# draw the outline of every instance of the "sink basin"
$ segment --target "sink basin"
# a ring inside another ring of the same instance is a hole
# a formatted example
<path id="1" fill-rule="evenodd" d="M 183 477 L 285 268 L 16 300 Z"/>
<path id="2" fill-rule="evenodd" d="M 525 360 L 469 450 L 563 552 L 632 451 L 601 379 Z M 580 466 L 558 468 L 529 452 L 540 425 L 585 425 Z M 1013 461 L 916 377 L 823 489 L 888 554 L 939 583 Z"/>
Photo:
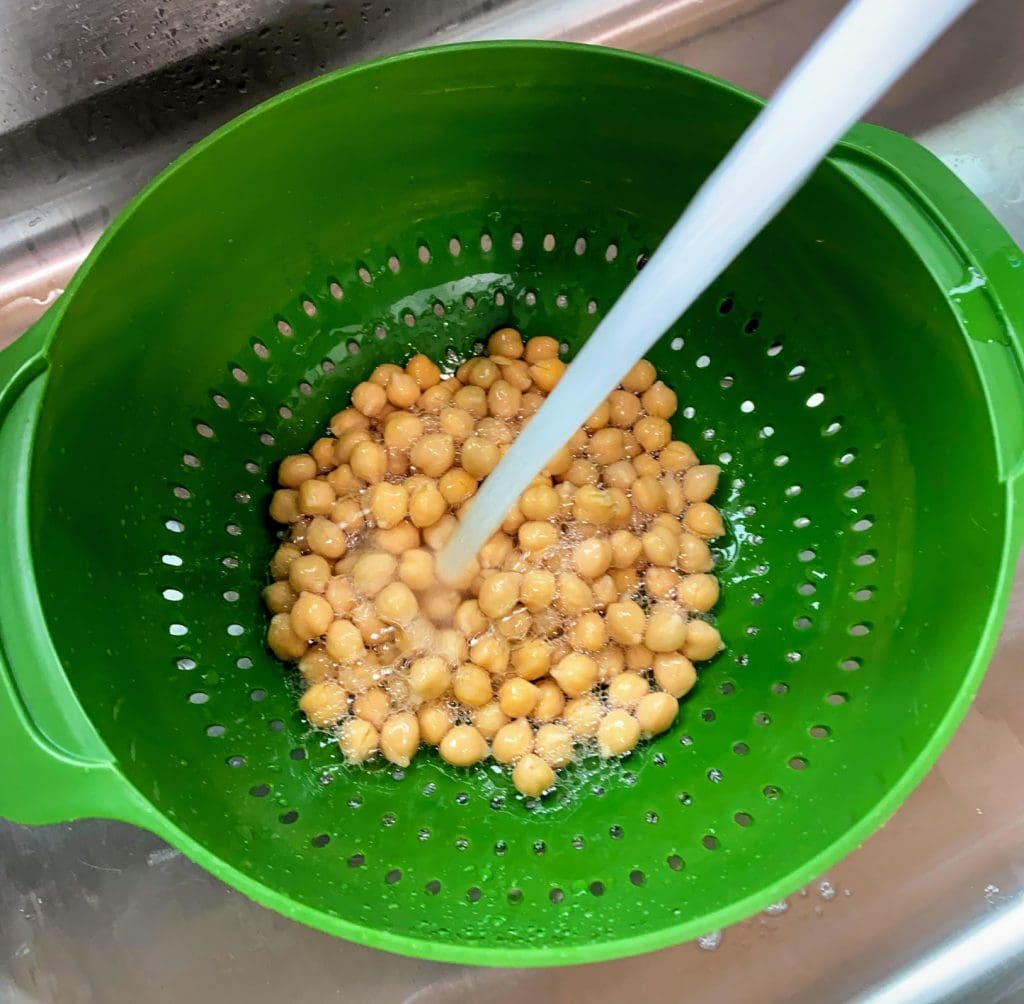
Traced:
<path id="1" fill-rule="evenodd" d="M 1011 1000 L 1024 982 L 1024 942 L 1002 935 L 1018 918 L 1024 870 L 1024 713 L 1018 670 L 1024 663 L 1024 577 L 1020 569 L 1004 635 L 978 699 L 940 762 L 887 827 L 818 882 L 750 921 L 646 958 L 542 972 L 474 971 L 390 957 L 301 928 L 242 899 L 149 834 L 107 821 L 31 829 L 0 822 L 0 999 L 23 1002 L 224 1000 L 333 1000 L 344 985 L 344 1000 L 518 1002 L 525 992 L 546 1000 L 616 1001 L 626 994 L 676 1001 L 683 971 L 688 995 L 718 1002 L 880 1000 Z M 52 301 L 120 206 L 179 153 L 222 122 L 287 87 L 339 65 L 419 45 L 483 38 L 556 37 L 627 47 L 674 59 L 767 94 L 841 5 L 839 0 L 388 0 L 312 3 L 296 0 L 166 0 L 151 5 L 120 0 L 34 0 L 0 9 L 0 346 L 16 338 Z M 913 135 L 942 157 L 1024 244 L 1024 62 L 1020 58 L 1024 8 L 1019 0 L 982 0 L 871 113 L 869 119 Z"/>

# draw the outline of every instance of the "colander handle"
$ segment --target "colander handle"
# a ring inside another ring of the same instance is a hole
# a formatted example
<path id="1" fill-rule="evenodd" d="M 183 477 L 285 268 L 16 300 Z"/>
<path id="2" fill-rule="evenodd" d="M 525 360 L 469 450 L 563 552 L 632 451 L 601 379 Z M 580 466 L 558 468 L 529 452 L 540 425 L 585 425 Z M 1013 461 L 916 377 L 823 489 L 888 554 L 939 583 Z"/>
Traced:
<path id="1" fill-rule="evenodd" d="M 878 126 L 857 125 L 831 158 L 905 234 L 937 280 L 945 285 L 947 296 L 960 316 L 962 326 L 973 341 L 974 357 L 983 376 L 988 406 L 997 435 L 1000 469 L 1008 488 L 1016 542 L 1024 546 L 1024 252 L 974 193 L 933 154 L 909 138 Z"/>
<path id="2" fill-rule="evenodd" d="M 47 823 L 88 816 L 103 816 L 146 824 L 146 806 L 115 765 L 80 706 L 52 646 L 38 598 L 31 557 L 28 513 L 32 433 L 46 381 L 46 346 L 56 315 L 53 309 L 0 356 L 0 528 L 0 707 L 0 735 L 5 765 L 0 777 L 0 816 L 23 823 Z"/>

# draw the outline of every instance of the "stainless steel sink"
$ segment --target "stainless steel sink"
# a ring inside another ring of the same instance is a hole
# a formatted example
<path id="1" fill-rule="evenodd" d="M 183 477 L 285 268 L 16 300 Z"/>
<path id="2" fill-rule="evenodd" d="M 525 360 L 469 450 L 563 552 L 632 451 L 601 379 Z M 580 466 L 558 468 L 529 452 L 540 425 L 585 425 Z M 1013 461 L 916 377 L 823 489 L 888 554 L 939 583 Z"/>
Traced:
<path id="1" fill-rule="evenodd" d="M 0 1001 L 52 1004 L 242 1000 L 250 1004 L 336 1000 L 517 1002 L 526 993 L 543 1000 L 698 999 L 717 1001 L 957 1000 L 1024 1000 L 1024 699 L 1024 570 L 1021 566 L 1003 639 L 976 704 L 938 765 L 885 829 L 819 881 L 756 918 L 704 939 L 640 959 L 552 971 L 476 971 L 390 957 L 306 930 L 243 899 L 147 833 L 102 821 L 33 829 L 0 823 Z M 175 155 L 223 121 L 288 86 L 345 63 L 422 44 L 486 37 L 560 37 L 632 48 L 679 60 L 767 94 L 840 5 L 840 0 L 385 0 L 310 2 L 303 0 L 27 0 L 0 4 L 0 346 L 15 337 L 51 302 L 118 208 Z M 1018 0 L 983 0 L 869 116 L 917 137 L 946 161 L 1024 244 L 1024 5 Z"/>

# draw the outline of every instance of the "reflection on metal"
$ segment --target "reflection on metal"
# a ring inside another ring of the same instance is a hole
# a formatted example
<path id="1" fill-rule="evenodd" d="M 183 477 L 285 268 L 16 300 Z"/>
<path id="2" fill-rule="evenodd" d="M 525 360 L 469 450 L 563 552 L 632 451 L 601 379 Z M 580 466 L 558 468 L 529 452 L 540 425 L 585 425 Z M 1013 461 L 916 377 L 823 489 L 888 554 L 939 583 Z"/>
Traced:
<path id="1" fill-rule="evenodd" d="M 120 824 L 93 821 L 35 829 L 0 823 L 0 999 L 18 1004 L 122 1004 L 244 999 L 247 1004 L 342 1000 L 518 1004 L 526 993 L 543 1000 L 678 999 L 682 972 L 688 999 L 816 1004 L 852 999 L 870 987 L 885 1000 L 1010 1000 L 1024 986 L 1024 907 L 1024 707 L 1019 679 L 1024 657 L 1024 573 L 1021 567 L 1001 644 L 975 704 L 939 764 L 886 827 L 820 882 L 726 932 L 713 953 L 688 944 L 641 959 L 546 972 L 472 971 L 387 956 L 306 930 L 243 899 L 147 834 Z M 433 41 L 488 37 L 558 37 L 613 44 L 667 56 L 767 94 L 840 5 L 841 0 L 535 0 L 178 0 L 157 5 L 134 0 L 35 0 L 0 6 L 0 345 L 12 338 L 41 313 L 121 205 L 188 144 L 263 98 L 335 66 Z M 1021 0 L 979 0 L 976 9 L 876 108 L 871 118 L 920 137 L 972 186 L 1022 243 L 1024 232 L 1024 66 L 1018 55 L 1024 15 Z"/>

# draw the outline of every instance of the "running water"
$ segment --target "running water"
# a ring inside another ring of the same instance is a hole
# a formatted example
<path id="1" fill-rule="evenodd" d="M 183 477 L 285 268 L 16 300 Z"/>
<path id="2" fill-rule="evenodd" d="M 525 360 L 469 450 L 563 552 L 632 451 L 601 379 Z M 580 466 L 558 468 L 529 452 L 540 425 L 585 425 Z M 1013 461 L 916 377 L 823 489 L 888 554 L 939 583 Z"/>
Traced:
<path id="1" fill-rule="evenodd" d="M 631 368 L 780 210 L 843 134 L 974 0 L 853 0 L 816 42 L 699 191 L 645 267 L 597 327 L 560 382 L 474 498 L 457 532 L 439 555 L 437 567 L 440 578 L 451 580 L 468 565 L 523 491 L 561 445 L 576 431 Z"/>

